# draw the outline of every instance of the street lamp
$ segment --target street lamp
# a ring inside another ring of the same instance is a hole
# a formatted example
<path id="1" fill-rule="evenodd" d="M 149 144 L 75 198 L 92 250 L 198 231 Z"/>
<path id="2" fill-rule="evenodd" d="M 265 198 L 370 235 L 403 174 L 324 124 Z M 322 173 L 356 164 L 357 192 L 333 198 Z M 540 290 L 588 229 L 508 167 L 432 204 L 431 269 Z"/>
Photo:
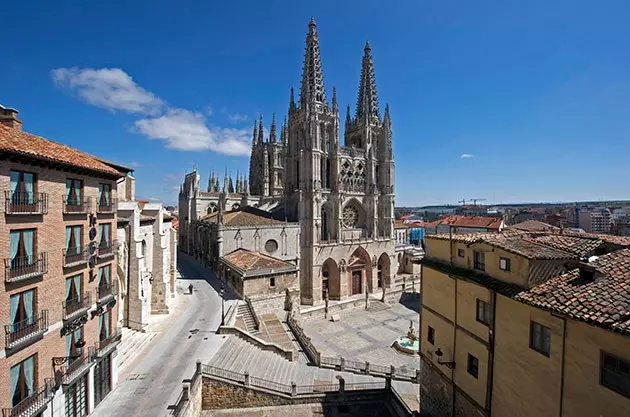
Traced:
<path id="1" fill-rule="evenodd" d="M 443 353 L 439 347 L 435 353 L 438 358 L 438 364 L 445 366 L 450 369 L 454 369 L 455 367 L 455 362 L 453 361 L 441 361 L 441 357 L 443 356 Z"/>
<path id="2" fill-rule="evenodd" d="M 223 283 L 222 282 L 220 289 L 220 293 L 222 304 L 222 315 L 221 326 L 224 326 L 224 295 L 225 291 Z"/>

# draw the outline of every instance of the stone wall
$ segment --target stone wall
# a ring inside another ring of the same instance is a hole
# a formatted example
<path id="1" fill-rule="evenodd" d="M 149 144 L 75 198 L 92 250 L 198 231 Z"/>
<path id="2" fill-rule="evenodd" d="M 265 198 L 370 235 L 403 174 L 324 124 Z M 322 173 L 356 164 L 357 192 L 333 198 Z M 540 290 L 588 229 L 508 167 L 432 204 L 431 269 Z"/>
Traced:
<path id="1" fill-rule="evenodd" d="M 287 405 L 292 404 L 292 400 L 281 396 L 261 391 L 250 389 L 246 387 L 225 383 L 207 378 L 204 378 L 202 392 L 202 410 L 256 407 Z"/>
<path id="2" fill-rule="evenodd" d="M 270 313 L 282 313 L 285 308 L 286 293 L 282 291 L 282 293 L 257 296 L 250 296 L 250 300 L 253 308 L 258 316 Z M 296 296 L 298 297 L 294 297 L 295 302 L 299 302 L 299 295 Z"/>

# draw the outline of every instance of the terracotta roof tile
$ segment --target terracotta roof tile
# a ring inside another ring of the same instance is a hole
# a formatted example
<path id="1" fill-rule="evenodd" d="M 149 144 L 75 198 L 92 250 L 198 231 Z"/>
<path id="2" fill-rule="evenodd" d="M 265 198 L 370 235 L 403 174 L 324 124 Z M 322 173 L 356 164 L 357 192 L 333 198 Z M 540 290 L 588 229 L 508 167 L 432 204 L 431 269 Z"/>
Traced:
<path id="1" fill-rule="evenodd" d="M 537 220 L 528 220 L 506 227 L 509 229 L 514 229 L 526 231 L 560 231 L 560 228 Z"/>
<path id="2" fill-rule="evenodd" d="M 593 239 L 580 237 L 555 234 L 545 234 L 547 235 L 532 236 L 529 239 L 541 244 L 565 251 L 573 253 L 581 257 L 589 256 L 594 254 L 596 250 L 605 243 L 599 239 Z"/>
<path id="3" fill-rule="evenodd" d="M 529 290 L 519 293 L 515 298 L 520 301 L 545 309 L 568 315 L 573 318 L 597 325 L 604 328 L 630 335 L 630 249 L 624 249 L 604 255 L 585 265 L 594 272 L 592 279 L 588 277 L 580 277 L 580 269 L 575 269 L 565 274 L 553 278 Z"/>
<path id="4" fill-rule="evenodd" d="M 275 269 L 278 270 L 295 268 L 295 265 L 284 261 L 258 252 L 254 252 L 240 248 L 222 257 L 223 260 L 226 261 L 235 267 L 246 272 L 250 272 Z"/>
<path id="5" fill-rule="evenodd" d="M 30 158 L 55 162 L 66 165 L 90 170 L 98 173 L 122 176 L 134 170 L 105 161 L 102 159 L 62 144 L 13 128 L 0 124 L 0 153 L 4 152 L 22 155 Z"/>

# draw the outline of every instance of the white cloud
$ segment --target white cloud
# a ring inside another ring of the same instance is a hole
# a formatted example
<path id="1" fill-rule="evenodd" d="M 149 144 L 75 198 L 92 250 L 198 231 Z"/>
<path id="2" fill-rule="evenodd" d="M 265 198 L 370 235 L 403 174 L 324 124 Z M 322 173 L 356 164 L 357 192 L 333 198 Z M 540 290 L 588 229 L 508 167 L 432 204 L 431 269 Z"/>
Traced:
<path id="1" fill-rule="evenodd" d="M 472 154 L 464 153 L 460 155 L 460 158 L 465 159 L 472 158 L 475 156 Z"/>
<path id="2" fill-rule="evenodd" d="M 136 121 L 134 125 L 136 131 L 145 135 L 152 139 L 161 139 L 165 141 L 167 147 L 187 151 L 209 150 L 230 155 L 249 155 L 250 147 L 247 141 L 248 131 L 244 129 L 210 128 L 206 125 L 204 115 L 183 109 L 168 109 L 165 115 L 154 118 L 147 118 Z"/>
<path id="3" fill-rule="evenodd" d="M 103 108 L 142 114 L 148 116 L 135 122 L 133 130 L 150 138 L 163 140 L 168 148 L 190 151 L 208 150 L 229 155 L 244 156 L 250 154 L 249 136 L 249 129 L 239 129 L 207 126 L 204 114 L 209 116 L 214 112 L 210 106 L 206 106 L 203 113 L 180 108 L 168 107 L 164 101 L 154 94 L 144 89 L 133 81 L 132 77 L 119 68 L 86 69 L 74 68 L 60 68 L 51 71 L 52 78 L 56 85 L 67 89 L 77 94 L 88 103 Z M 230 120 L 235 123 L 247 120 L 247 116 L 236 113 L 230 116 Z M 136 167 L 133 162 L 129 165 Z"/>
<path id="4" fill-rule="evenodd" d="M 129 75 L 121 69 L 117 68 L 88 69 L 70 68 L 60 68 L 52 71 L 51 76 L 56 85 L 67 88 L 77 94 L 87 102 L 92 105 L 112 110 L 120 110 L 132 113 L 151 114 L 156 114 L 163 108 L 164 103 L 159 97 L 137 85 Z"/>
<path id="5" fill-rule="evenodd" d="M 237 112 L 237 113 L 232 114 L 228 115 L 229 120 L 233 123 L 237 124 L 245 122 L 248 120 L 248 116 Z"/>

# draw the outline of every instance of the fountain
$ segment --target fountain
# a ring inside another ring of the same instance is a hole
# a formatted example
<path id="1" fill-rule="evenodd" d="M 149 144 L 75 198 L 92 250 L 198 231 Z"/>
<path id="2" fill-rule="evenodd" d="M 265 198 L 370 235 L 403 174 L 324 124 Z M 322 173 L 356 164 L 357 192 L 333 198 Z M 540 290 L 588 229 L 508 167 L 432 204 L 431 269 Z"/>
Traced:
<path id="1" fill-rule="evenodd" d="M 413 355 L 418 353 L 419 349 L 419 340 L 415 333 L 415 329 L 413 326 L 413 321 L 410 320 L 409 330 L 406 337 L 401 337 L 396 340 L 393 345 L 394 348 L 403 353 L 409 354 Z"/>

